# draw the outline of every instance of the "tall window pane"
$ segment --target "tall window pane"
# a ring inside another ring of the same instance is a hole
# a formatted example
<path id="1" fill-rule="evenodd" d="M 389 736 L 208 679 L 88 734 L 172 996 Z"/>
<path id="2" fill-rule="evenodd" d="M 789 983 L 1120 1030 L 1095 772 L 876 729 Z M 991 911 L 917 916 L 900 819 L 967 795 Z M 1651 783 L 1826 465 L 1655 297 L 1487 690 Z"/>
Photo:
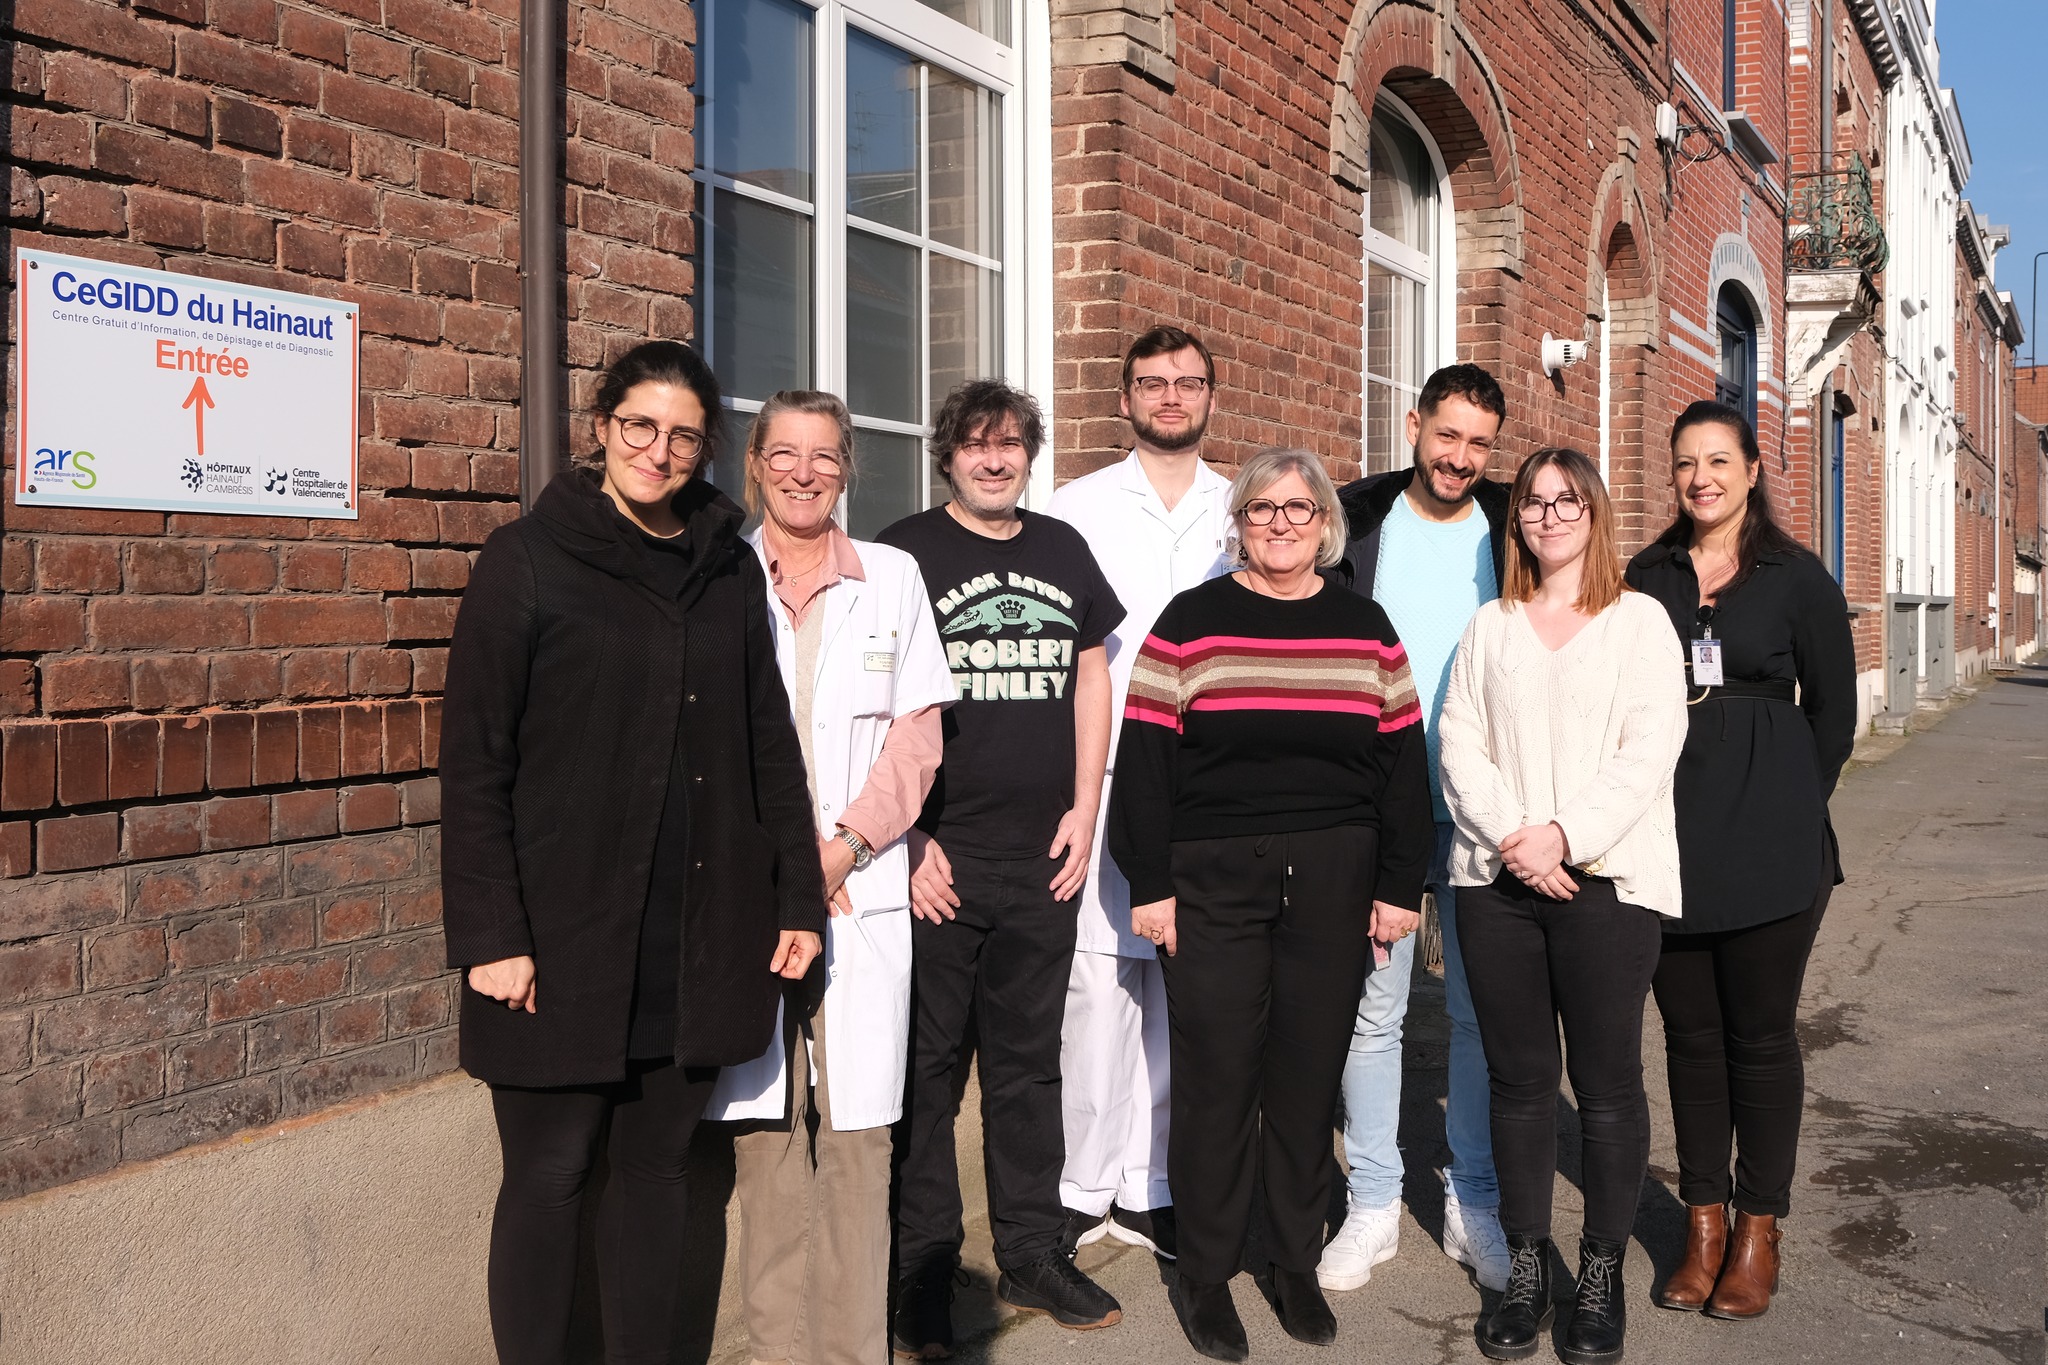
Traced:
<path id="1" fill-rule="evenodd" d="M 919 66 L 909 55 L 866 34 L 850 30 L 847 41 L 847 212 L 909 232 L 918 232 L 918 136 Z"/>
<path id="2" fill-rule="evenodd" d="M 998 256 L 1000 249 L 1001 185 L 1000 96 L 960 78 L 936 69 L 929 74 L 929 164 L 932 183 L 929 206 L 929 233 L 935 241 L 983 256 Z"/>
<path id="3" fill-rule="evenodd" d="M 1409 460 L 1404 422 L 1435 359 L 1432 321 L 1439 266 L 1437 255 L 1439 198 L 1434 160 L 1420 134 L 1399 113 L 1384 107 L 1376 111 L 1370 130 L 1370 155 L 1365 234 L 1364 438 L 1361 462 L 1368 473 L 1401 467 Z"/>
<path id="4" fill-rule="evenodd" d="M 714 366 L 727 392 L 736 398 L 763 399 L 779 389 L 812 385 L 812 224 L 805 216 L 724 190 L 712 194 L 712 279 L 709 336 Z"/>
<path id="5" fill-rule="evenodd" d="M 916 422 L 919 372 L 918 252 L 914 247 L 856 231 L 847 232 L 847 307 L 848 405 L 856 415 Z"/>
<path id="6" fill-rule="evenodd" d="M 1371 127 L 1370 224 L 1372 230 L 1417 251 L 1429 252 L 1434 231 L 1434 169 L 1428 153 L 1417 133 L 1400 120 L 1382 116 L 1375 119 Z"/>
<path id="7" fill-rule="evenodd" d="M 933 417 L 948 392 L 967 380 L 1000 373 L 1001 279 L 995 272 L 934 253 L 930 259 L 930 365 L 928 415 Z"/>
<path id="8" fill-rule="evenodd" d="M 812 24 L 809 8 L 784 0 L 719 0 L 712 17 L 708 152 L 713 172 L 807 201 L 812 194 Z"/>

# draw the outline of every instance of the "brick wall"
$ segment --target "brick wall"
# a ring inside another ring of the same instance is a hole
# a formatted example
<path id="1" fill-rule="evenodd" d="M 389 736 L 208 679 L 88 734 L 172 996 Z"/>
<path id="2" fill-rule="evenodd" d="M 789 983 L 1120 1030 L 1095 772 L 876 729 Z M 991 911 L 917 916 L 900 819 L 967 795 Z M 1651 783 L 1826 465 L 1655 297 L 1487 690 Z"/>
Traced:
<path id="1" fill-rule="evenodd" d="M 1598 358 L 1547 378 L 1538 361 L 1541 334 L 1594 339 L 1603 273 L 1609 285 L 1613 355 L 1612 475 L 1624 543 L 1639 546 L 1669 523 L 1671 504 L 1665 435 L 1678 407 L 1713 390 L 1712 322 L 1713 249 L 1724 233 L 1740 237 L 1764 269 L 1761 325 L 1771 351 L 1759 421 L 1766 451 L 1783 452 L 1783 191 L 1737 157 L 1672 168 L 1654 141 L 1653 107 L 1671 94 L 1671 58 L 1719 80 L 1720 18 L 1673 11 L 1670 32 L 1643 29 L 1640 6 L 1458 6 L 1451 18 L 1393 0 L 1277 5 L 1231 0 L 1173 10 L 1170 68 L 1154 52 L 1081 54 L 1053 71 L 1054 273 L 1058 477 L 1074 477 L 1118 456 L 1129 436 L 1117 413 L 1118 362 L 1130 337 L 1163 318 L 1192 325 L 1218 355 L 1222 388 L 1208 452 L 1228 463 L 1261 443 L 1304 445 L 1323 455 L 1340 478 L 1356 474 L 1361 431 L 1362 197 L 1366 125 L 1377 92 L 1399 95 L 1426 125 L 1445 159 L 1458 245 L 1455 358 L 1483 363 L 1501 378 L 1511 405 L 1496 472 L 1504 476 L 1532 448 L 1557 442 L 1597 449 Z M 1758 112 L 1776 146 L 1786 144 L 1783 102 Z M 1781 498 L 1801 506 L 1808 475 Z"/>
<path id="2" fill-rule="evenodd" d="M 361 515 L 357 522 L 36 508 L 0 505 L 0 1130 L 0 1198 L 440 1072 L 452 1064 L 452 977 L 440 968 L 436 759 L 447 639 L 477 545 L 519 511 L 518 0 L 132 0 L 16 0 L 8 29 L 9 243 L 350 299 L 362 304 Z M 566 347 L 580 396 L 596 367 L 647 334 L 688 335 L 694 18 L 681 0 L 594 0 L 569 7 L 565 115 Z"/>

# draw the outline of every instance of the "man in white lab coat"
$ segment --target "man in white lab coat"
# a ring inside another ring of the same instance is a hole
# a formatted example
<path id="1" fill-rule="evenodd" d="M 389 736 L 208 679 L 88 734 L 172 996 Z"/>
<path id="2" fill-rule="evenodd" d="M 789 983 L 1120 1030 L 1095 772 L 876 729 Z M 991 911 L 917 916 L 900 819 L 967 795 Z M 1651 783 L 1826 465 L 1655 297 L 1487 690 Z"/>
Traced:
<path id="1" fill-rule="evenodd" d="M 1128 883 L 1110 856 L 1099 826 L 1090 877 L 1083 894 L 1061 1043 L 1066 1156 L 1060 1185 L 1069 1251 L 1107 1236 L 1174 1257 L 1174 1221 L 1167 1175 L 1169 1088 L 1166 997 L 1153 943 L 1132 932 Z M 1048 510 L 1081 531 L 1128 614 L 1108 640 L 1114 728 L 1109 751 L 1113 761 L 1133 662 L 1159 613 L 1173 596 L 1227 570 L 1228 480 L 1204 464 L 1201 447 L 1215 400 L 1214 363 L 1199 339 L 1178 327 L 1159 326 L 1134 341 L 1123 364 L 1121 410 L 1132 426 L 1135 447 L 1125 460 L 1060 487 Z M 1107 778 L 1100 811 L 1110 805 Z"/>

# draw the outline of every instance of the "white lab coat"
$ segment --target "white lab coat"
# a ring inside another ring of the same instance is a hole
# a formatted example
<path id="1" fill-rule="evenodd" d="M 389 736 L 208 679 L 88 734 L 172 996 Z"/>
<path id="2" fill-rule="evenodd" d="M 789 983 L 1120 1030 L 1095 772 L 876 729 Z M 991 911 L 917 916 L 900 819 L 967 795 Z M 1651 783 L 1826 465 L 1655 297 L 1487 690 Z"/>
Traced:
<path id="1" fill-rule="evenodd" d="M 926 707 L 952 703 L 955 692 L 922 578 L 912 556 L 887 546 L 855 541 L 865 580 L 846 578 L 829 588 L 813 610 L 824 613 L 813 689 L 812 783 L 818 827 L 829 831 L 861 790 L 893 720 Z M 830 917 L 825 937 L 827 984 L 822 1003 L 831 1044 L 829 1098 L 834 1130 L 847 1131 L 889 1125 L 900 1117 L 905 1078 L 912 959 L 907 841 L 901 838 L 877 852 L 869 868 L 851 873 L 845 883 L 856 914 Z M 761 1058 L 721 1071 L 706 1117 L 716 1120 L 773 1119 L 784 1116 L 788 1090 L 781 1016 L 774 1040 Z M 778 602 L 770 601 L 784 686 L 794 695 L 795 632 Z M 767 568 L 759 529 L 749 539 Z"/>
<path id="2" fill-rule="evenodd" d="M 1134 450 L 1124 461 L 1059 487 L 1048 511 L 1077 528 L 1085 538 L 1127 614 L 1107 642 L 1112 691 L 1110 770 L 1112 777 L 1128 687 L 1137 652 L 1170 598 L 1232 568 L 1226 554 L 1229 480 L 1201 462 L 1191 487 L 1170 512 L 1152 487 Z M 1077 936 L 1078 951 L 1154 958 L 1154 944 L 1130 931 L 1129 885 L 1109 854 L 1104 831 L 1111 795 L 1106 779 L 1098 817 L 1091 874 L 1082 893 Z"/>

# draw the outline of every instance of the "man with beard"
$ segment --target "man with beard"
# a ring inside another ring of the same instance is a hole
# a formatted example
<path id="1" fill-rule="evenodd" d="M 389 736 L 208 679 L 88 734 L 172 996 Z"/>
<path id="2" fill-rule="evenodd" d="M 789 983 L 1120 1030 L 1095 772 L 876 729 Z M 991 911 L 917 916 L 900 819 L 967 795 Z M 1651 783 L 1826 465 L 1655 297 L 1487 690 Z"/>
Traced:
<path id="1" fill-rule="evenodd" d="M 1163 980 L 1152 941 L 1132 932 L 1129 887 L 1098 825 L 1091 876 L 1082 897 L 1062 1040 L 1065 1163 L 1060 1184 L 1068 1251 L 1106 1236 L 1174 1258 L 1175 1226 L 1167 1178 L 1169 1111 L 1167 1014 Z M 1157 326 L 1137 339 L 1124 357 L 1121 410 L 1132 426 L 1135 447 L 1124 460 L 1062 486 L 1048 509 L 1083 533 L 1127 614 L 1109 640 L 1113 757 L 1133 664 L 1158 615 L 1173 596 L 1227 570 L 1228 480 L 1204 464 L 1200 451 L 1215 397 L 1213 361 L 1198 338 L 1176 326 Z M 1105 774 L 1102 814 L 1108 814 L 1110 776 Z"/>
<path id="2" fill-rule="evenodd" d="M 1447 1169 L 1443 1247 L 1447 1254 L 1471 1268 L 1482 1287 L 1505 1290 L 1510 1261 L 1501 1229 L 1490 1136 L 1488 1075 L 1459 949 L 1454 895 L 1447 868 L 1452 829 L 1438 774 L 1438 723 L 1455 648 L 1475 610 L 1498 595 L 1505 545 L 1508 485 L 1483 478 L 1505 416 L 1505 398 L 1495 378 L 1478 366 L 1463 363 L 1437 370 L 1426 382 L 1405 422 L 1413 466 L 1355 481 L 1339 493 L 1351 533 L 1345 559 L 1354 589 L 1382 604 L 1404 644 L 1422 707 L 1437 841 L 1429 879 L 1442 929 L 1446 1004 L 1451 1023 L 1446 1131 L 1452 1159 Z M 1345 1145 L 1349 1177 L 1347 1220 L 1318 1265 L 1319 1281 L 1326 1290 L 1352 1290 L 1369 1281 L 1371 1268 L 1396 1254 L 1402 1208 L 1403 1162 L 1398 1148 L 1403 1028 L 1413 961 L 1416 916 L 1397 912 L 1408 923 L 1373 926 L 1387 961 L 1370 974 L 1360 1005 L 1343 1084 Z"/>
<path id="3" fill-rule="evenodd" d="M 987 1193 L 1001 1301 L 1077 1329 L 1108 1327 L 1121 1319 L 1117 1301 L 1076 1268 L 1064 1244 L 1059 1182 L 1062 1163 L 1061 1024 L 1077 934 L 1074 900 L 1087 879 L 1111 729 L 1106 641 L 1125 613 L 1081 535 L 1060 519 L 1018 510 L 1045 427 L 1036 401 L 1000 380 L 980 378 L 953 390 L 935 419 L 929 446 L 953 500 L 895 523 L 876 538 L 915 557 L 932 604 L 958 699 L 943 715 L 943 763 L 910 841 L 914 988 L 905 1126 L 899 1145 L 895 1351 L 910 1357 L 942 1357 L 953 1347 L 950 1301 L 964 1231 L 954 1132 L 971 1014 L 976 1024 Z M 865 654 L 870 670 L 894 668 L 894 642 L 876 637 Z"/>

